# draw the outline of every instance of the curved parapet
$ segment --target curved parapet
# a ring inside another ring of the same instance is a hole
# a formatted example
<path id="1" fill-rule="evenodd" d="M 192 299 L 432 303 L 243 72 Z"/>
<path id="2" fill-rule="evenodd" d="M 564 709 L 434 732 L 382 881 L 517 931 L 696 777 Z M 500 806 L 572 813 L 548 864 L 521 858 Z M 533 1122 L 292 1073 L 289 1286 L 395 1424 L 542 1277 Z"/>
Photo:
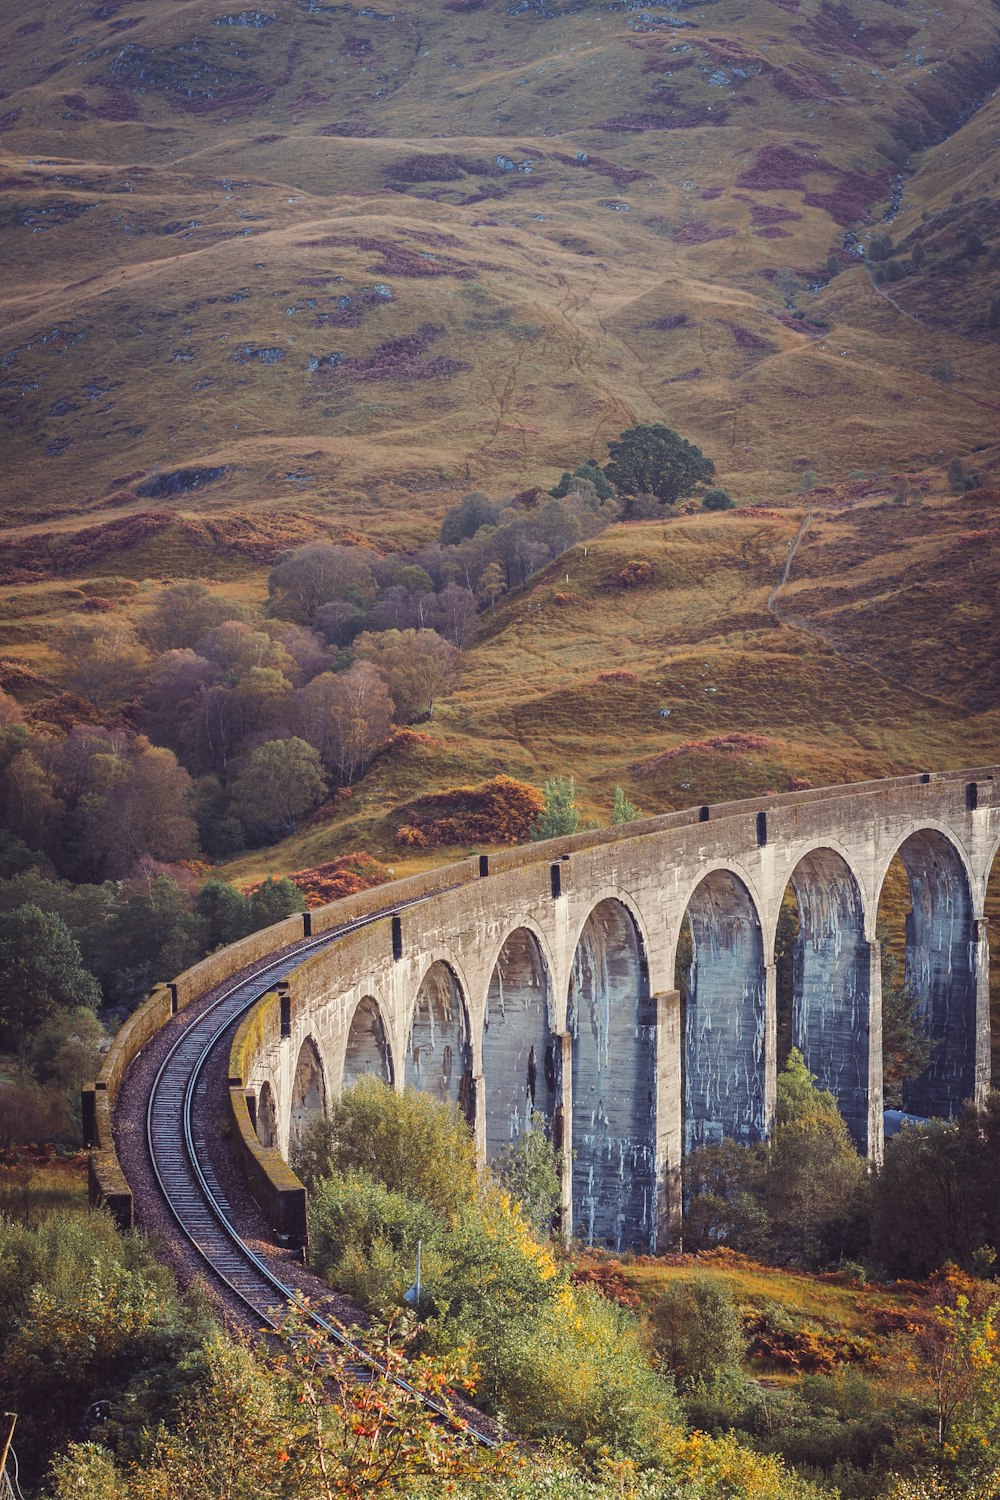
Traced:
<path id="1" fill-rule="evenodd" d="M 304 1199 L 276 1150 L 339 1091 L 344 1074 L 378 1070 L 397 1088 L 420 1084 L 459 1102 L 473 1126 L 481 1157 L 516 1138 L 536 1108 L 574 1168 L 564 1174 L 563 1222 L 622 1249 L 648 1249 L 676 1219 L 683 1137 L 692 1145 L 720 1134 L 751 1140 L 766 1134 L 775 1095 L 773 939 L 783 894 L 791 881 L 803 917 L 795 1027 L 813 1068 L 841 1097 L 859 1145 L 876 1155 L 881 1137 L 878 1048 L 881 1020 L 873 923 L 884 870 L 901 849 L 915 895 L 906 967 L 927 989 L 927 1024 L 946 1037 L 947 1065 L 936 1067 L 921 1095 L 949 1114 L 988 1084 L 988 981 L 982 900 L 1000 833 L 1000 769 L 988 768 L 873 782 L 698 808 L 477 857 L 371 890 L 277 925 L 213 956 L 152 994 L 116 1039 L 86 1108 L 97 1196 L 114 1205 L 124 1198 L 110 1134 L 110 1111 L 127 1065 L 175 1012 L 298 941 L 303 952 L 281 958 L 282 991 L 259 1002 L 239 1030 L 230 1068 L 233 1139 L 249 1183 L 284 1235 L 303 1232 Z M 674 957 L 686 914 L 693 927 L 695 962 L 683 1029 L 674 986 Z"/>
<path id="2" fill-rule="evenodd" d="M 171 982 L 156 985 L 147 1000 L 130 1015 L 116 1033 L 96 1081 L 82 1090 L 84 1145 L 92 1149 L 89 1171 L 89 1197 L 92 1205 L 106 1205 L 122 1228 L 131 1228 L 135 1217 L 132 1197 L 114 1147 L 111 1114 L 125 1073 L 138 1054 L 175 1014 L 239 972 L 299 940 L 303 934 L 303 918 L 289 917 L 215 953 L 188 969 Z"/>
<path id="3" fill-rule="evenodd" d="M 248 1086 L 258 1058 L 270 1045 L 281 1038 L 281 995 L 273 990 L 260 1000 L 248 1014 L 236 1031 L 229 1051 L 229 1106 L 233 1148 L 243 1177 L 252 1196 L 281 1240 L 294 1248 L 306 1247 L 308 1239 L 306 1189 L 275 1145 L 261 1140 L 260 1099 Z"/>

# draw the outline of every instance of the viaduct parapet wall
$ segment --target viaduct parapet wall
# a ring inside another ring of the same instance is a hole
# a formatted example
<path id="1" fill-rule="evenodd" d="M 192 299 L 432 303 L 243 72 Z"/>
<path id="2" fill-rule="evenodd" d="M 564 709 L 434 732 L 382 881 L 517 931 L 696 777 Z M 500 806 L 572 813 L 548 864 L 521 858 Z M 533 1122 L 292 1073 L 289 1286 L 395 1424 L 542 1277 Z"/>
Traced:
<path id="1" fill-rule="evenodd" d="M 916 1114 L 949 1116 L 989 1084 L 989 1003 L 985 895 L 1000 840 L 1000 770 L 984 769 L 876 782 L 704 808 L 476 858 L 368 893 L 372 910 L 399 901 L 399 910 L 337 940 L 303 963 L 242 1033 L 238 1078 L 263 1153 L 287 1155 L 311 1118 L 360 1073 L 376 1072 L 396 1086 L 427 1089 L 464 1109 L 484 1158 L 516 1138 L 540 1114 L 565 1153 L 564 1222 L 582 1239 L 619 1248 L 648 1249 L 668 1242 L 678 1219 L 684 1150 L 727 1137 L 748 1143 L 767 1137 L 773 1115 L 776 1079 L 775 935 L 783 897 L 790 884 L 799 910 L 792 1037 L 822 1086 L 834 1092 L 859 1150 L 878 1158 L 883 1138 L 880 958 L 875 929 L 879 898 L 889 865 L 899 854 L 909 878 L 912 912 L 907 925 L 906 968 L 933 1051 L 928 1070 L 910 1085 L 905 1106 Z M 676 952 L 685 917 L 690 921 L 694 957 L 683 1002 L 675 984 Z M 354 909 L 342 901 L 310 914 L 313 934 L 338 926 Z"/>

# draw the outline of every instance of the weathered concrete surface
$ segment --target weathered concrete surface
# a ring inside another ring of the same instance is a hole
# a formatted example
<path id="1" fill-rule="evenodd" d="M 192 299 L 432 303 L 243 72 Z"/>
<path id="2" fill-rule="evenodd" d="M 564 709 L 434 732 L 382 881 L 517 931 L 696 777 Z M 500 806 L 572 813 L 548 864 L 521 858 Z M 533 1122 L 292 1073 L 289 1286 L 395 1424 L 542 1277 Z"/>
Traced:
<path id="1" fill-rule="evenodd" d="M 472 1125 L 476 1118 L 476 1093 L 472 1069 L 472 1053 L 467 1005 L 462 987 L 452 967 L 445 961 L 434 961 L 419 986 L 410 1016 L 404 1075 L 405 1086 L 429 1092 L 440 1100 L 457 1104 Z"/>
<path id="2" fill-rule="evenodd" d="M 575 1161 L 565 1174 L 565 1222 L 602 1242 L 643 1249 L 670 1236 L 679 1205 L 682 1123 L 689 1143 L 724 1133 L 746 1141 L 767 1133 L 773 1113 L 775 1069 L 774 938 L 783 894 L 791 881 L 803 920 L 794 1026 L 810 1067 L 837 1095 L 858 1144 L 876 1156 L 881 1150 L 881 1006 L 875 926 L 879 894 L 889 865 L 899 851 L 909 874 L 914 908 L 906 960 L 932 1035 L 941 1040 L 927 1075 L 909 1095 L 948 1115 L 988 1084 L 987 952 L 982 903 L 1000 840 L 1000 768 L 811 791 L 682 813 L 491 855 L 484 875 L 475 859 L 366 894 L 369 902 L 427 896 L 399 913 L 396 931 L 388 917 L 343 938 L 292 973 L 291 1036 L 263 1032 L 249 1082 L 259 1098 L 267 1082 L 277 1102 L 277 1135 L 284 1151 L 293 1130 L 293 1084 L 304 1041 L 312 1038 L 334 1094 L 362 1054 L 351 1027 L 362 1001 L 378 1009 L 391 1078 L 457 1099 L 473 1122 L 483 1155 L 508 1138 L 533 1094 Z M 696 948 L 693 980 L 683 1029 L 673 979 L 678 934 L 688 912 Z M 312 914 L 317 933 L 356 913 L 354 898 Z M 550 1068 L 538 1068 L 542 1039 Z"/>
<path id="3" fill-rule="evenodd" d="M 976 1000 L 977 934 L 972 884 L 959 850 L 941 830 L 929 829 L 913 833 L 898 850 L 909 877 L 912 907 L 907 923 L 904 977 L 918 998 L 918 1013 L 934 1048 L 928 1069 L 904 1088 L 904 1110 L 921 1115 L 947 1115 L 953 1112 L 957 1101 L 974 1096 L 977 1090 Z"/>
<path id="4" fill-rule="evenodd" d="M 323 1059 L 313 1037 L 307 1035 L 300 1046 L 293 1080 L 289 1118 L 289 1146 L 297 1145 L 311 1120 L 325 1116 L 329 1096 Z"/>
<path id="5" fill-rule="evenodd" d="M 881 1112 L 881 1030 L 871 1025 L 872 954 L 865 937 L 864 909 L 859 883 L 843 856 L 831 849 L 818 849 L 802 858 L 791 878 L 800 917 L 800 931 L 796 946 L 793 1015 L 793 1040 L 820 1086 L 834 1093 L 857 1148 L 867 1153 L 873 1124 L 869 1117 L 870 1098 Z"/>
<path id="6" fill-rule="evenodd" d="M 571 1040 L 572 1197 L 572 1233 L 583 1242 L 621 1248 L 655 1249 L 657 1224 L 657 1190 L 655 1108 L 657 1065 L 656 1042 L 656 1007 L 649 990 L 647 966 L 634 919 L 622 902 L 607 898 L 589 916 L 574 953 L 566 1018 Z"/>
<path id="7" fill-rule="evenodd" d="M 687 907 L 693 942 L 693 961 L 689 975 L 685 1027 L 684 1081 L 685 1149 L 732 1138 L 746 1145 L 764 1138 L 769 1124 L 766 1091 L 766 1037 L 775 1027 L 768 995 L 760 918 L 745 883 L 727 869 L 710 872 L 692 893 Z"/>
<path id="8" fill-rule="evenodd" d="M 346 1088 L 363 1076 L 374 1075 L 389 1083 L 393 1082 L 392 1056 L 378 1004 L 372 996 L 365 996 L 357 1006 L 351 1019 L 347 1040 L 341 1088 Z"/>
<path id="9" fill-rule="evenodd" d="M 561 1043 L 553 1033 L 547 967 L 535 935 L 524 927 L 510 933 L 497 959 L 487 993 L 483 1024 L 482 1057 L 485 1103 L 485 1130 L 487 1154 L 491 1157 L 504 1147 L 515 1144 L 530 1127 L 533 1112 L 542 1116 L 550 1133 L 561 1091 Z"/>

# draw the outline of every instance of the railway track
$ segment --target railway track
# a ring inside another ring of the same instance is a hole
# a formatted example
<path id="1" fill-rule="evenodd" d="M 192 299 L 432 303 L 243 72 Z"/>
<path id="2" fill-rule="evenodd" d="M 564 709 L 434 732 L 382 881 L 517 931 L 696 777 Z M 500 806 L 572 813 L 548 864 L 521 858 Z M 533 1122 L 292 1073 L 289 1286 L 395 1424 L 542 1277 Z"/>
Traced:
<path id="1" fill-rule="evenodd" d="M 317 937 L 303 940 L 276 962 L 231 985 L 180 1033 L 162 1062 L 151 1087 L 146 1112 L 146 1141 L 150 1161 L 161 1193 L 183 1239 L 195 1249 L 213 1279 L 264 1325 L 277 1330 L 290 1307 L 298 1310 L 303 1318 L 349 1352 L 348 1373 L 359 1380 L 384 1375 L 446 1421 L 454 1421 L 445 1405 L 415 1389 L 399 1375 L 390 1372 L 334 1324 L 305 1304 L 299 1292 L 282 1281 L 258 1254 L 244 1243 L 232 1221 L 232 1208 L 211 1164 L 205 1133 L 206 1111 L 201 1107 L 208 1087 L 209 1059 L 223 1037 L 265 993 L 302 963 L 303 957 L 395 911 L 424 899 L 420 897 L 382 912 L 372 914 Z M 485 1447 L 496 1447 L 494 1439 L 470 1426 L 460 1428 L 470 1440 Z"/>

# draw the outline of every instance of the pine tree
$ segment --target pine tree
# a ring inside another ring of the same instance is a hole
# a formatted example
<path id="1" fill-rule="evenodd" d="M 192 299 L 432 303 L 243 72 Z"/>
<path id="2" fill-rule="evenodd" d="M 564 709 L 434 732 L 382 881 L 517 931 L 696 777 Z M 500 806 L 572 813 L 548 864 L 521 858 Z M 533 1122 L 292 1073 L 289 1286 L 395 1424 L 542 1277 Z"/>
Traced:
<path id="1" fill-rule="evenodd" d="M 577 832 L 580 824 L 580 813 L 575 804 L 575 778 L 554 777 L 543 784 L 544 808 L 530 831 L 533 842 L 571 835 Z"/>
<path id="2" fill-rule="evenodd" d="M 640 811 L 626 796 L 623 789 L 620 785 L 616 785 L 614 792 L 614 801 L 611 816 L 611 822 L 612 826 L 628 823 L 640 819 L 642 815 Z"/>

